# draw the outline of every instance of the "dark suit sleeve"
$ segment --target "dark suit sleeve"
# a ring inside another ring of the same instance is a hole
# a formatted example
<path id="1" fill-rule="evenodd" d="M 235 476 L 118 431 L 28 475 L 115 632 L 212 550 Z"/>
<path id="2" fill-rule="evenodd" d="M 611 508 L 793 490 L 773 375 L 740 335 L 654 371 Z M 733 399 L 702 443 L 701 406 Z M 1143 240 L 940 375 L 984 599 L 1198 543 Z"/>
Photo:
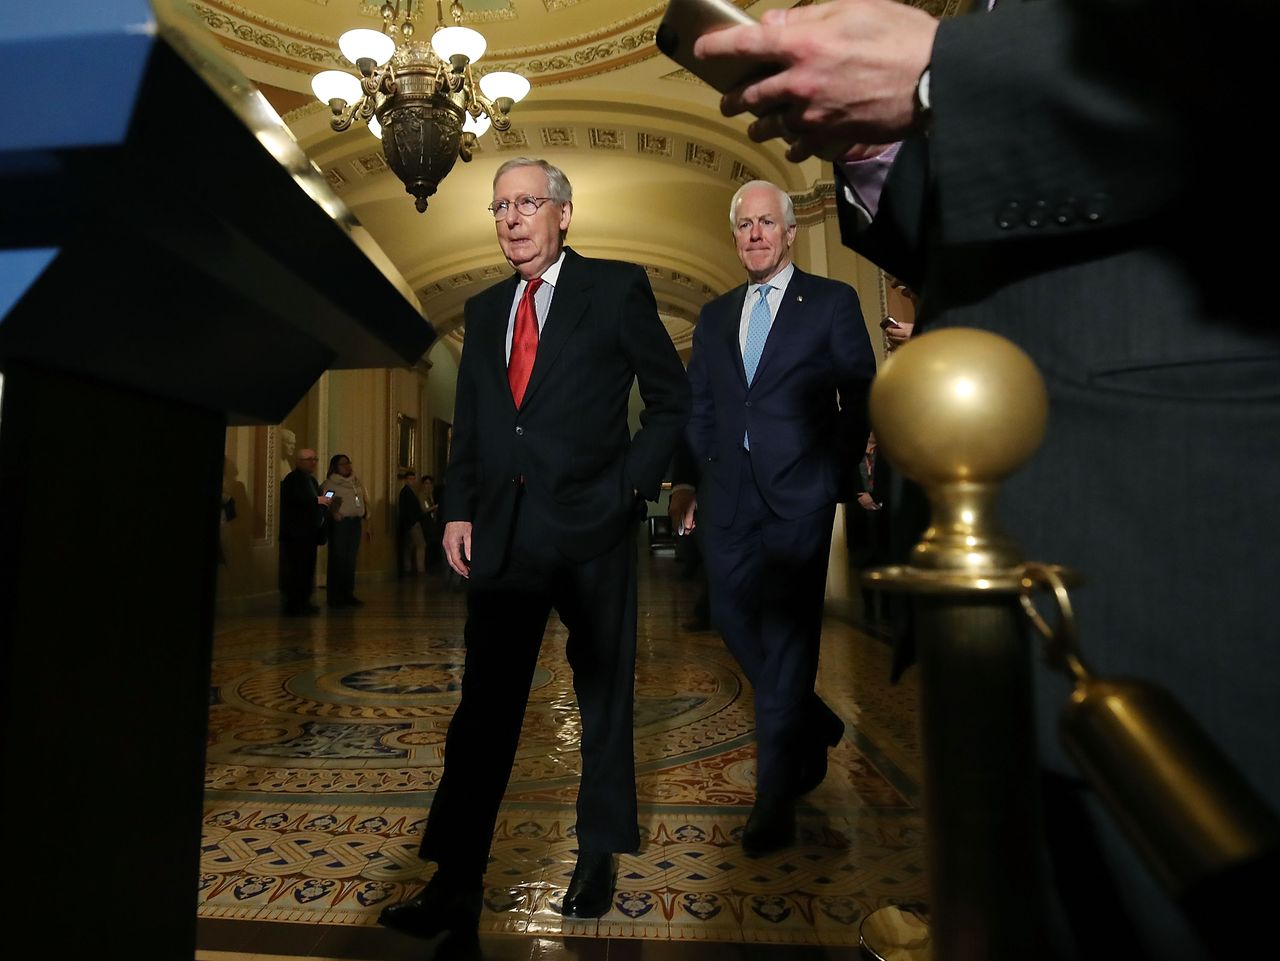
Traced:
<path id="1" fill-rule="evenodd" d="M 914 135 L 904 142 L 887 180 L 875 220 L 867 227 L 844 200 L 840 172 L 835 177 L 843 242 L 918 290 L 927 270 L 928 248 L 994 244 L 1033 244 L 1142 221 L 1179 201 L 1194 154 L 1187 126 L 1210 83 L 1195 77 L 1201 91 L 1188 91 L 1185 59 L 1172 53 L 1189 43 L 1188 0 L 1159 4 L 1149 0 L 1010 0 L 989 14 L 950 18 L 940 23 L 930 62 L 932 113 L 928 136 Z M 1228 0 L 1234 9 L 1256 6 L 1249 0 Z M 930 224 L 931 244 L 923 243 L 926 217 Z M 1217 17 L 1202 13 L 1207 30 Z"/>
<path id="2" fill-rule="evenodd" d="M 700 474 L 699 464 L 694 456 L 686 438 L 682 436 L 676 446 L 671 467 L 671 480 L 674 485 L 688 485 L 697 488 Z"/>
<path id="3" fill-rule="evenodd" d="M 478 480 L 476 428 L 476 390 L 473 355 L 474 350 L 464 341 L 458 374 L 450 455 L 446 476 L 449 498 L 440 511 L 444 523 L 455 521 L 472 521 L 478 493 L 477 484 Z M 473 330 L 473 301 L 468 301 L 464 312 L 468 330 Z"/>
<path id="4" fill-rule="evenodd" d="M 686 430 L 686 438 L 689 452 L 698 468 L 712 453 L 715 433 L 715 407 L 706 360 L 708 348 L 708 309 L 704 307 L 694 332 L 693 345 L 688 371 L 688 378 L 691 390 L 692 410 Z"/>
<path id="5" fill-rule="evenodd" d="M 397 521 L 399 529 L 403 531 L 410 529 L 421 520 L 423 513 L 421 504 L 416 494 L 411 490 L 401 487 L 398 504 L 398 516 Z"/>
<path id="6" fill-rule="evenodd" d="M 932 120 L 928 138 L 931 172 L 936 188 L 943 244 L 1035 239 L 1103 229 L 1147 218 L 1175 199 L 1185 181 L 1189 152 L 1177 103 L 1179 97 L 1161 40 L 1179 27 L 1163 23 L 1154 3 L 1047 0 L 1003 5 L 990 15 L 953 18 L 939 25 L 931 65 Z"/>
<path id="7" fill-rule="evenodd" d="M 626 460 L 626 473 L 633 487 L 648 500 L 657 500 L 661 484 L 689 415 L 690 407 L 688 379 L 675 348 L 657 313 L 656 303 L 647 277 L 641 268 L 636 267 L 629 271 L 629 282 L 622 306 L 621 331 L 622 344 L 636 377 L 644 407 L 640 413 L 641 429 L 633 436 Z"/>
<path id="8" fill-rule="evenodd" d="M 309 540 L 314 537 L 324 521 L 325 509 L 318 504 L 316 491 L 306 474 L 296 470 L 287 474 L 281 484 L 280 505 L 280 537 L 285 540 Z"/>
<path id="9" fill-rule="evenodd" d="M 858 489 L 858 464 L 865 450 L 869 429 L 867 404 L 870 385 L 876 371 L 875 356 L 854 288 L 840 283 L 834 302 L 829 349 L 833 362 L 839 398 L 839 425 L 838 434 L 842 481 L 839 499 L 845 501 L 855 499 Z"/>

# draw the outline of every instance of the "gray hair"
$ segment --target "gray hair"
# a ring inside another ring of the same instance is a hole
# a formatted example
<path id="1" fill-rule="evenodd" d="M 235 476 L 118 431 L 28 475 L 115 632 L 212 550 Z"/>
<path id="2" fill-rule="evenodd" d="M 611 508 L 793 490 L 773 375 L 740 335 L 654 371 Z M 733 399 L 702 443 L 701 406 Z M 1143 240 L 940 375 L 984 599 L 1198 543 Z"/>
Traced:
<path id="1" fill-rule="evenodd" d="M 736 210 L 742 195 L 748 190 L 763 186 L 771 188 L 776 191 L 780 198 L 782 205 L 782 214 L 785 226 L 790 227 L 797 224 L 792 197 L 785 190 L 771 182 L 763 180 L 752 180 L 742 185 L 735 193 L 730 203 L 728 216 L 732 229 L 736 228 L 737 221 Z"/>
<path id="2" fill-rule="evenodd" d="M 507 172 L 513 169 L 525 167 L 538 167 L 545 173 L 548 183 L 548 195 L 552 200 L 562 204 L 572 202 L 572 187 L 565 173 L 554 165 L 544 160 L 525 157 L 519 157 L 505 162 L 499 167 L 494 176 L 493 185 Z"/>

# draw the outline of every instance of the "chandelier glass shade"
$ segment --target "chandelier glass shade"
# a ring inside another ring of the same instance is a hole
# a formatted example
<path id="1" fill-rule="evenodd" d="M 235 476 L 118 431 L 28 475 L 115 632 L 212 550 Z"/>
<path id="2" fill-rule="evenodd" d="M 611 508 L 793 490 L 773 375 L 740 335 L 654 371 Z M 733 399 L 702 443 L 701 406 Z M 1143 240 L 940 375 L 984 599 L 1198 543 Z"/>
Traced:
<path id="1" fill-rule="evenodd" d="M 338 42 L 343 55 L 355 65 L 360 77 L 338 70 L 325 70 L 312 78 L 313 93 L 332 110 L 331 128 L 343 132 L 360 120 L 381 140 L 386 162 L 414 197 L 417 211 L 422 212 L 459 157 L 468 163 L 478 139 L 492 126 L 501 132 L 510 128 L 509 110 L 530 91 L 530 82 L 518 74 L 501 71 L 487 73 L 476 82 L 471 66 L 483 56 L 487 45 L 483 34 L 459 24 L 464 13 L 460 2 L 453 0 L 450 10 L 455 25 L 444 27 L 440 0 L 436 1 L 438 24 L 428 43 L 414 38 L 414 20 L 422 5 L 411 0 L 389 0 L 381 9 L 384 30 L 356 29 L 344 33 Z"/>

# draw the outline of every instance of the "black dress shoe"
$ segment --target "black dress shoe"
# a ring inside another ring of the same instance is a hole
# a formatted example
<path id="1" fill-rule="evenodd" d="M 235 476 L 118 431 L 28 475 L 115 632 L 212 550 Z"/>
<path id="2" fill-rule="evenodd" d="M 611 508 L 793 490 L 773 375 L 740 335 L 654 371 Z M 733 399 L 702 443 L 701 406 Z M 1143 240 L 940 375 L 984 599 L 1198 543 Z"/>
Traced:
<path id="1" fill-rule="evenodd" d="M 794 792 L 796 796 L 804 795 L 817 788 L 824 780 L 828 771 L 828 751 L 826 745 L 819 743 L 808 749 L 805 756 L 801 761 Z"/>
<path id="2" fill-rule="evenodd" d="M 414 899 L 385 907 L 379 915 L 378 922 L 387 927 L 422 938 L 431 938 L 445 930 L 463 936 L 474 934 L 478 928 L 481 905 L 481 889 L 479 884 L 459 884 L 437 874 Z"/>
<path id="3" fill-rule="evenodd" d="M 796 780 L 794 795 L 799 796 L 812 791 L 822 783 L 828 771 L 828 748 L 836 746 L 844 735 L 844 725 L 837 715 L 824 711 L 825 716 L 820 718 L 812 735 L 812 739 L 804 750 Z"/>
<path id="4" fill-rule="evenodd" d="M 611 852 L 598 853 L 581 850 L 564 899 L 561 913 L 565 918 L 586 920 L 600 917 L 608 912 L 613 902 L 614 887 L 616 879 L 616 860 Z"/>
<path id="5" fill-rule="evenodd" d="M 766 796 L 758 798 L 753 807 L 742 835 L 742 846 L 748 857 L 758 857 L 790 846 L 795 841 L 796 827 L 794 800 L 789 797 Z"/>
<path id="6" fill-rule="evenodd" d="M 835 747 L 843 737 L 845 733 L 844 721 L 837 715 L 827 710 L 821 711 L 816 733 L 820 740 L 828 747 Z"/>

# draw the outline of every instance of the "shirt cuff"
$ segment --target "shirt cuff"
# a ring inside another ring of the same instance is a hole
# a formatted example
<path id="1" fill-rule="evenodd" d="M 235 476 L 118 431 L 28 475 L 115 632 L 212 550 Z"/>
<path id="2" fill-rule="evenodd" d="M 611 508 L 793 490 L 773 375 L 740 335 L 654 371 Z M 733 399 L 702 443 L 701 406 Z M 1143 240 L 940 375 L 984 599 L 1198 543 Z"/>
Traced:
<path id="1" fill-rule="evenodd" d="M 836 162 L 835 168 L 840 177 L 845 200 L 855 208 L 868 225 L 875 218 L 885 182 L 892 167 L 901 144 L 896 142 L 876 156 L 861 160 Z"/>

